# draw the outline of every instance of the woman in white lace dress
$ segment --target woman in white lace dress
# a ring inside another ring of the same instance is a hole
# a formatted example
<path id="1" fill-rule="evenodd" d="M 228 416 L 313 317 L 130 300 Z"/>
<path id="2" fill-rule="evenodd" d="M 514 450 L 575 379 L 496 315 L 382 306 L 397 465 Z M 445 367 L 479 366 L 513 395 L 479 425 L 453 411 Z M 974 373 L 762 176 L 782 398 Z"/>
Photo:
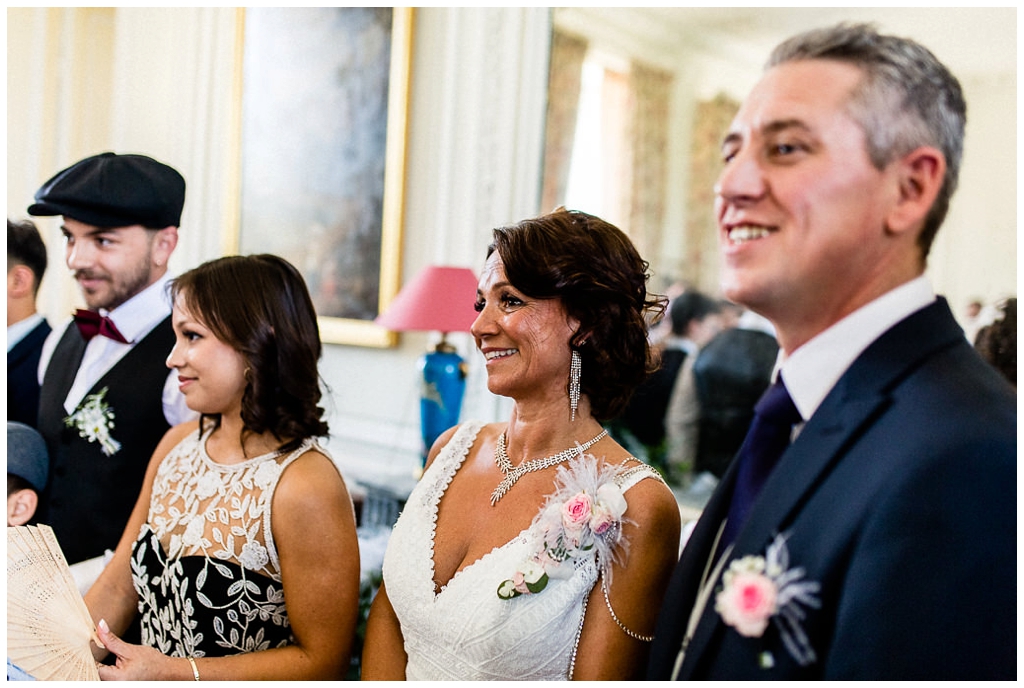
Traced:
<path id="1" fill-rule="evenodd" d="M 473 337 L 486 362 L 489 390 L 514 401 L 508 423 L 466 423 L 443 434 L 431 449 L 423 477 L 411 495 L 392 534 L 385 557 L 384 580 L 371 609 L 363 655 L 364 679 L 628 679 L 641 672 L 662 595 L 678 555 L 680 513 L 672 494 L 655 471 L 635 460 L 604 431 L 600 422 L 616 416 L 653 366 L 644 320 L 650 309 L 663 309 L 663 300 L 646 293 L 647 266 L 623 232 L 594 216 L 562 210 L 495 231 L 479 286 Z"/>
<path id="2" fill-rule="evenodd" d="M 346 674 L 358 611 L 359 557 L 352 502 L 335 464 L 315 439 L 326 435 L 317 367 L 321 347 L 314 309 L 302 277 L 289 263 L 273 255 L 219 258 L 182 275 L 172 283 L 174 343 L 166 364 L 176 370 L 188 406 L 201 414 L 200 420 L 170 429 L 154 453 L 139 500 L 113 558 L 85 598 L 105 647 L 95 649 L 98 661 L 111 651 L 117 661 L 100 667 L 100 678 L 132 680 L 339 679 Z M 119 637 L 138 614 L 142 645 L 129 644 Z"/>

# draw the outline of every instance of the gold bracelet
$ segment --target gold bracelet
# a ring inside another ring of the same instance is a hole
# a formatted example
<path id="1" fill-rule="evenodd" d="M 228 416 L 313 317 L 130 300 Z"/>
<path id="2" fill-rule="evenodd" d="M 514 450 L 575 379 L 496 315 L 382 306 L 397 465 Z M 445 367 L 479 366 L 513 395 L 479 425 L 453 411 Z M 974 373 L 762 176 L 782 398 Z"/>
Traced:
<path id="1" fill-rule="evenodd" d="M 191 657 L 187 657 L 188 662 L 190 663 L 191 667 L 193 673 L 194 681 L 200 681 L 200 676 L 195 660 Z"/>

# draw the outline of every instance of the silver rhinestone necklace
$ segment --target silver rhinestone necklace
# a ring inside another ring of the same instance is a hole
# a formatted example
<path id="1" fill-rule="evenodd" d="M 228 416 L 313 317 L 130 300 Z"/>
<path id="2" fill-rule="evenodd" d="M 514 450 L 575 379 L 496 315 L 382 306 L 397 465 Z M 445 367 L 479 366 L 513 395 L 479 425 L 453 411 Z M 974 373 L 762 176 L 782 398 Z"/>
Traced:
<path id="1" fill-rule="evenodd" d="M 550 467 L 580 455 L 587 449 L 599 441 L 608 434 L 606 429 L 590 440 L 582 444 L 578 444 L 557 454 L 545 458 L 526 461 L 517 466 L 513 467 L 506 451 L 506 433 L 502 432 L 497 439 L 494 452 L 495 463 L 505 476 L 492 493 L 490 500 L 493 507 L 499 501 L 524 474 Z"/>

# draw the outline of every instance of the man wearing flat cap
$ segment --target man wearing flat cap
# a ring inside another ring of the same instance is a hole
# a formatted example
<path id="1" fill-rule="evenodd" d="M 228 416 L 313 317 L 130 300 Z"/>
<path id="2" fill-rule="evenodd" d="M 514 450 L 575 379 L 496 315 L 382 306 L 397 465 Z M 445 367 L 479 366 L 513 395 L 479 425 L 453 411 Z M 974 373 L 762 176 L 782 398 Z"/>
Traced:
<path id="1" fill-rule="evenodd" d="M 167 263 L 176 245 L 186 183 L 175 169 L 143 155 L 104 153 L 84 159 L 55 175 L 38 190 L 28 213 L 37 216 L 62 216 L 66 263 L 79 285 L 87 308 L 52 333 L 43 348 L 39 371 L 41 384 L 38 426 L 50 454 L 50 476 L 40 502 L 38 520 L 52 526 L 69 564 L 99 557 L 117 545 L 141 489 L 149 459 L 166 430 L 193 417 L 164 362 L 174 343 L 167 292 Z"/>

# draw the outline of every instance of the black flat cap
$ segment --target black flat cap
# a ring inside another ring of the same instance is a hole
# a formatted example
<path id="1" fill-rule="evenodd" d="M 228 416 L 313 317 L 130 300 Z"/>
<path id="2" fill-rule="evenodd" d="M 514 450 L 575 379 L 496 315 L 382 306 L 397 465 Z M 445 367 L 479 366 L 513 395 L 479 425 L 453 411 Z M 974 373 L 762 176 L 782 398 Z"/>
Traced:
<path id="1" fill-rule="evenodd" d="M 135 225 L 156 229 L 179 225 L 185 194 L 185 180 L 175 169 L 143 155 L 106 152 L 82 160 L 58 173 L 44 184 L 34 195 L 36 202 L 28 207 L 28 214 L 36 216 L 62 215 L 96 227 L 121 227 Z"/>

